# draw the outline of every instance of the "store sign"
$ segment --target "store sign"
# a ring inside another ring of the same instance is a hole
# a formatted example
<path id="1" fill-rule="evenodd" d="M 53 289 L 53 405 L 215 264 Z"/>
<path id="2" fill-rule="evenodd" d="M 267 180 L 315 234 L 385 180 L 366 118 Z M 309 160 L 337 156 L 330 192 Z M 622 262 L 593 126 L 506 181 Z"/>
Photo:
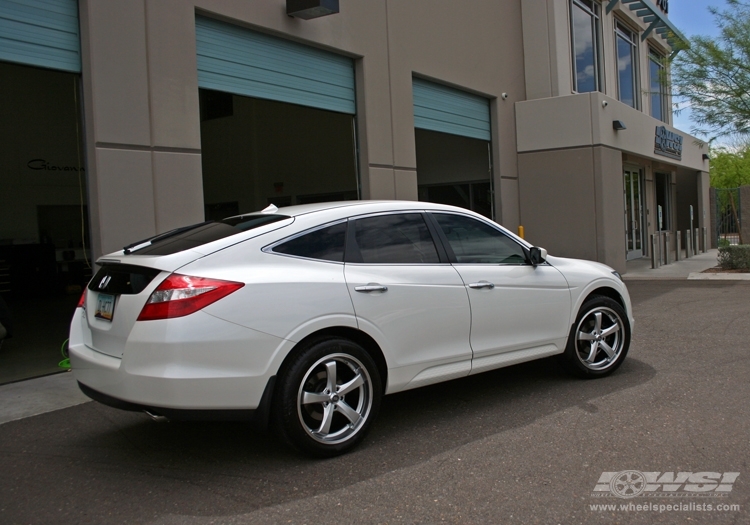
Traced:
<path id="1" fill-rule="evenodd" d="M 678 160 L 681 160 L 682 152 L 683 137 L 676 133 L 670 131 L 664 126 L 657 126 L 655 134 L 655 148 L 654 153 L 663 156 Z"/>
<path id="2" fill-rule="evenodd" d="M 656 5 L 666 14 L 668 14 L 668 0 L 656 0 Z"/>

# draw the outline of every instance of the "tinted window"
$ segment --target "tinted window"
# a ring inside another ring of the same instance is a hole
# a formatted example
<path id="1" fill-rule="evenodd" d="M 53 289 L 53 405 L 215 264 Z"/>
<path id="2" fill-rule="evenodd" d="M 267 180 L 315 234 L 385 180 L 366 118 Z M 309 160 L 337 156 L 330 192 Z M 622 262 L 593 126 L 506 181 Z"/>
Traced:
<path id="1" fill-rule="evenodd" d="M 122 264 L 104 264 L 91 280 L 88 286 L 88 290 L 105 292 L 113 295 L 132 294 L 138 294 L 145 289 L 155 276 L 159 274 L 159 270 Z"/>
<path id="2" fill-rule="evenodd" d="M 227 237 L 252 229 L 288 218 L 287 216 L 279 215 L 261 214 L 263 215 L 248 215 L 224 219 L 220 221 L 210 221 L 180 228 L 132 244 L 124 248 L 126 254 L 135 253 L 139 255 L 167 255 L 187 250 Z"/>
<path id="3" fill-rule="evenodd" d="M 284 254 L 308 258 L 339 262 L 343 262 L 346 231 L 346 222 L 319 229 L 302 235 L 285 242 L 273 248 L 273 252 Z"/>
<path id="4" fill-rule="evenodd" d="M 513 264 L 522 264 L 526 263 L 525 253 L 520 245 L 502 232 L 486 223 L 469 217 L 449 214 L 435 214 L 434 216 L 448 240 L 450 247 L 453 251 L 458 263 Z"/>
<path id="5" fill-rule="evenodd" d="M 356 242 L 355 252 L 350 260 L 357 262 L 373 264 L 383 263 L 402 264 L 439 263 L 439 258 L 432 237 L 421 214 L 417 213 L 401 214 L 385 215 L 360 219 L 353 221 L 354 235 Z"/>

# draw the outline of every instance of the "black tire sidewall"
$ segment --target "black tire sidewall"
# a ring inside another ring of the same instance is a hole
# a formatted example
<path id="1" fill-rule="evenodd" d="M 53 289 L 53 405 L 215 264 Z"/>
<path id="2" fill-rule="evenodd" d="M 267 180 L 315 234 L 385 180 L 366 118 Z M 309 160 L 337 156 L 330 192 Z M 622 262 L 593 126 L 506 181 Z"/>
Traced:
<path id="1" fill-rule="evenodd" d="M 631 330 L 629 320 L 624 309 L 617 301 L 605 296 L 593 296 L 585 301 L 581 307 L 571 328 L 564 356 L 564 360 L 569 370 L 577 376 L 587 378 L 597 378 L 607 376 L 620 367 L 628 352 L 631 339 Z M 581 361 L 578 355 L 576 345 L 576 330 L 583 317 L 596 307 L 605 307 L 615 311 L 622 321 L 623 325 L 623 347 L 617 359 L 604 370 L 593 370 L 585 366 Z"/>
<path id="2" fill-rule="evenodd" d="M 277 385 L 274 406 L 275 426 L 287 443 L 297 450 L 319 457 L 331 457 L 345 453 L 360 443 L 369 430 L 379 411 L 382 392 L 380 375 L 373 359 L 360 345 L 347 339 L 334 337 L 315 341 L 304 346 L 291 360 L 283 372 Z M 355 358 L 367 369 L 372 386 L 372 397 L 370 409 L 362 426 L 358 432 L 345 441 L 337 444 L 324 444 L 313 439 L 302 426 L 298 415 L 297 398 L 300 386 L 311 366 L 319 360 L 334 354 L 343 354 Z"/>

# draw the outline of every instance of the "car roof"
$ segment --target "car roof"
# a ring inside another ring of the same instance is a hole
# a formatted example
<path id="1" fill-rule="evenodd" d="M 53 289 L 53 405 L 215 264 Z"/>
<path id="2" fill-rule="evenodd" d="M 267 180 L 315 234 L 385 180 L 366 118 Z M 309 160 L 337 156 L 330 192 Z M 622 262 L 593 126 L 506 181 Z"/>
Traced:
<path id="1" fill-rule="evenodd" d="M 471 211 L 453 206 L 419 201 L 395 200 L 361 200 L 357 201 L 340 201 L 305 204 L 282 207 L 277 209 L 267 209 L 260 212 L 253 212 L 237 216 L 244 216 L 265 213 L 270 213 L 294 217 L 325 211 L 338 209 L 346 214 L 362 214 L 371 212 L 409 210 L 438 210 L 459 212 L 473 214 Z"/>

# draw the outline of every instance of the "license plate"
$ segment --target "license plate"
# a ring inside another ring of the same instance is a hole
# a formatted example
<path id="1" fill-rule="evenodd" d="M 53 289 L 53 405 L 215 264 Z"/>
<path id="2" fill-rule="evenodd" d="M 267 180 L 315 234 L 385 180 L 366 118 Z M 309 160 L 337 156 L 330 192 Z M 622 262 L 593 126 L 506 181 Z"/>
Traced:
<path id="1" fill-rule="evenodd" d="M 112 295 L 100 293 L 98 295 L 97 304 L 95 312 L 95 317 L 101 319 L 111 322 L 113 318 L 113 314 L 115 301 L 115 297 Z"/>

